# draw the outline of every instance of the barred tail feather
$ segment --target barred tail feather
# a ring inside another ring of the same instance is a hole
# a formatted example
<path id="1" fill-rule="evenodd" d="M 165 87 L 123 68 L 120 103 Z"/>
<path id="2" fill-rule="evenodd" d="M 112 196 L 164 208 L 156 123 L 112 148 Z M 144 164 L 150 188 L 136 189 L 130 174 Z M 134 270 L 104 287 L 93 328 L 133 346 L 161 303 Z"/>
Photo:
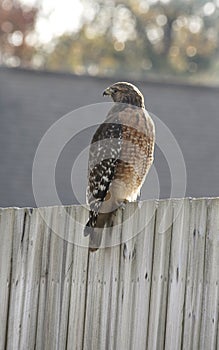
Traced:
<path id="1" fill-rule="evenodd" d="M 84 229 L 84 236 L 87 237 L 92 231 L 92 227 L 93 229 L 96 225 L 97 213 L 96 213 L 92 211 L 90 211 L 89 215 L 89 219 Z"/>
<path id="2" fill-rule="evenodd" d="M 111 226 L 112 222 L 112 212 L 108 213 L 96 213 L 91 211 L 90 213 L 90 217 L 85 227 L 84 232 L 84 236 L 88 236 L 89 234 L 89 250 L 93 252 L 99 249 L 102 239 L 102 232 L 105 226 Z"/>
<path id="3" fill-rule="evenodd" d="M 101 244 L 102 238 L 102 230 L 93 228 L 92 232 L 90 233 L 89 240 L 89 250 L 90 252 L 94 252 L 98 250 Z"/>

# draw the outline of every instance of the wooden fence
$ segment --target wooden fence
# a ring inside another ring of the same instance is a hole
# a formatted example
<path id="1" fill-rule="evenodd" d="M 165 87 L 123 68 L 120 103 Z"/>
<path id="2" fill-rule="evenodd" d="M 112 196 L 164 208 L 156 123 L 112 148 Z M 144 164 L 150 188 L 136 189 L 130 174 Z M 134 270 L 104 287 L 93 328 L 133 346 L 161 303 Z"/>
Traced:
<path id="1" fill-rule="evenodd" d="M 219 349 L 219 321 L 218 317 L 219 303 L 219 199 L 214 199 L 189 199 L 150 201 L 142 202 L 140 207 L 135 203 L 129 204 L 124 211 L 120 210 L 118 214 L 118 224 L 109 236 L 118 237 L 122 243 L 89 254 L 86 246 L 87 240 L 82 233 L 88 210 L 78 206 L 35 209 L 0 209 L 0 349 L 21 350 L 31 349 L 47 350 L 78 349 L 147 350 L 160 349 L 175 350 L 179 349 L 192 350 Z"/>

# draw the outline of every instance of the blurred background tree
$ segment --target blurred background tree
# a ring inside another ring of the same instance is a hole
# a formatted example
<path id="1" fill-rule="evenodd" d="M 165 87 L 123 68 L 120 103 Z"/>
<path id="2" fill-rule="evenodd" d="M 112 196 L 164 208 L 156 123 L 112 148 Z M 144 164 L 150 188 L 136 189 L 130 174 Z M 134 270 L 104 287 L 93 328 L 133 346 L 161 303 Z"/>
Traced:
<path id="1" fill-rule="evenodd" d="M 43 45 L 37 44 L 32 52 L 32 57 L 20 54 L 20 51 L 29 49 L 20 47 L 12 42 L 12 31 L 1 29 L 0 35 L 4 37 L 7 44 L 3 49 L 10 55 L 15 55 L 19 57 L 21 65 L 35 66 L 46 69 L 70 71 L 78 74 L 130 76 L 136 78 L 142 78 L 149 75 L 186 77 L 187 78 L 214 80 L 219 81 L 218 69 L 219 65 L 219 0 L 160 0 L 81 0 L 84 9 L 80 17 L 80 25 L 77 30 L 53 37 L 49 42 Z M 32 23 L 27 22 L 27 13 L 22 12 L 26 28 L 13 27 L 22 34 L 22 38 L 32 29 L 38 12 L 34 8 Z M 11 52 L 10 44 L 14 48 Z M 12 23 L 11 19 L 5 21 Z"/>
<path id="2" fill-rule="evenodd" d="M 91 1 L 84 0 L 85 6 L 93 14 L 92 19 L 86 21 L 80 31 L 72 35 L 64 35 L 56 40 L 54 51 L 47 57 L 46 67 L 56 69 L 60 67 L 64 69 L 93 74 L 132 74 L 139 77 L 145 73 L 150 72 L 168 75 L 172 73 L 177 74 L 192 74 L 205 71 L 213 66 L 218 56 L 218 9 L 214 3 L 197 0 L 191 1 L 155 1 L 130 0 L 122 1 L 111 0 L 105 1 L 101 0 Z"/>
<path id="3" fill-rule="evenodd" d="M 33 56 L 35 52 L 35 48 L 30 44 L 30 38 L 33 33 L 37 16 L 38 10 L 37 8 L 30 8 L 22 5 L 16 2 L 5 0 L 0 2 L 0 64 L 12 66 L 18 66 L 31 67 L 32 63 L 31 61 Z"/>

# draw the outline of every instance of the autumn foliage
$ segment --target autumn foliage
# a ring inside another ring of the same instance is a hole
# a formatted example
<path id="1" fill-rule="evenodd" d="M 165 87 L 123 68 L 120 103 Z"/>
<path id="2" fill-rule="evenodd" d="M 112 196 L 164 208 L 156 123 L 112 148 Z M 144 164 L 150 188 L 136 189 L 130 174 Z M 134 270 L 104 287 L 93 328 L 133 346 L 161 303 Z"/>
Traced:
<path id="1" fill-rule="evenodd" d="M 31 8 L 23 7 L 18 3 L 14 1 L 4 1 L 6 0 L 0 2 L 0 60 L 1 64 L 12 66 L 21 66 L 31 67 L 31 59 L 35 51 L 34 47 L 28 44 L 28 36 L 33 32 L 38 11 L 39 10 L 35 8 Z"/>

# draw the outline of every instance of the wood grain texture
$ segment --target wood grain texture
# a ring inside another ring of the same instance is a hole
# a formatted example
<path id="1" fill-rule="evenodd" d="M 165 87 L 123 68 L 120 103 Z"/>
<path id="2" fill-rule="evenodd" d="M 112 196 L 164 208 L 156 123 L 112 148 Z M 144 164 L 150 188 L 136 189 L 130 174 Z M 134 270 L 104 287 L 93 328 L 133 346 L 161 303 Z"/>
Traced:
<path id="1" fill-rule="evenodd" d="M 13 350 L 33 349 L 58 350 L 94 350 L 159 349 L 210 350 L 219 348 L 219 198 L 210 199 L 179 199 L 141 202 L 128 204 L 125 210 L 118 210 L 115 221 L 117 225 L 106 232 L 103 240 L 107 247 L 90 254 L 87 249 L 88 239 L 83 237 L 83 228 L 88 216 L 88 209 L 77 206 L 30 209 L 9 208 L 0 210 L 0 298 L 1 302 L 0 315 L 0 349 Z"/>

